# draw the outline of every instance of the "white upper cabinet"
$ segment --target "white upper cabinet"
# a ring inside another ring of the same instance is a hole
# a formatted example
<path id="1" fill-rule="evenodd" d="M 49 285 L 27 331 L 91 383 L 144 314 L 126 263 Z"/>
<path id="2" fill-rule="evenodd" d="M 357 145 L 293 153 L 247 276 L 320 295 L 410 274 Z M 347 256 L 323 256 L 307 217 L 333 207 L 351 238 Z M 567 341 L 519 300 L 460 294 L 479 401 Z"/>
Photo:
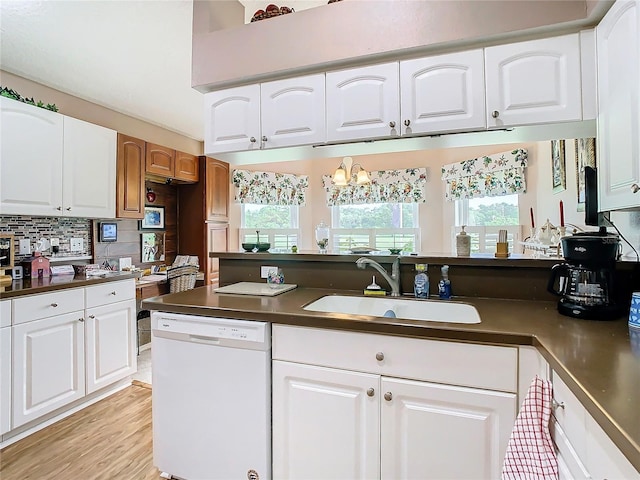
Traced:
<path id="1" fill-rule="evenodd" d="M 264 83 L 260 85 L 261 111 L 262 148 L 272 148 L 319 143 L 324 143 L 326 138 L 325 119 L 325 74 L 314 75 Z"/>
<path id="2" fill-rule="evenodd" d="M 487 124 L 489 128 L 500 128 L 509 126 L 582 120 L 581 68 L 580 63 L 580 46 L 579 33 L 562 36 L 485 48 L 486 99 L 487 105 Z"/>
<path id="3" fill-rule="evenodd" d="M 117 133 L 115 131 L 10 99 L 1 98 L 2 116 L 2 139 L 0 171 L 0 214 L 47 216 L 70 216 L 90 218 L 115 218 L 115 182 Z"/>
<path id="4" fill-rule="evenodd" d="M 1 117 L 0 214 L 13 214 L 57 216 L 62 214 L 63 115 L 10 99 L 0 97 Z"/>
<path id="5" fill-rule="evenodd" d="M 400 62 L 401 132 L 405 135 L 482 129 L 486 128 L 484 88 L 484 58 L 482 49 L 410 60 Z"/>
<path id="6" fill-rule="evenodd" d="M 116 131 L 70 117 L 64 116 L 64 134 L 63 201 L 65 214 L 77 217 L 96 218 L 115 218 L 116 170 L 116 157 L 117 135 Z"/>
<path id="7" fill-rule="evenodd" d="M 386 138 L 399 136 L 400 107 L 399 98 L 399 62 L 383 64 L 326 73 L 327 141 L 346 141 L 373 138 Z"/>
<path id="8" fill-rule="evenodd" d="M 204 95 L 205 109 L 205 156 L 214 153 L 237 151 L 247 151 L 259 149 L 261 136 L 260 123 L 260 85 L 255 84 L 219 91 L 212 92 Z"/>
<path id="9" fill-rule="evenodd" d="M 640 95 L 639 91 L 640 81 L 640 2 L 636 1 L 618 0 L 610 9 L 596 29 L 598 81 L 598 107 L 599 113 L 597 125 L 599 210 L 606 211 L 640 207 Z"/>

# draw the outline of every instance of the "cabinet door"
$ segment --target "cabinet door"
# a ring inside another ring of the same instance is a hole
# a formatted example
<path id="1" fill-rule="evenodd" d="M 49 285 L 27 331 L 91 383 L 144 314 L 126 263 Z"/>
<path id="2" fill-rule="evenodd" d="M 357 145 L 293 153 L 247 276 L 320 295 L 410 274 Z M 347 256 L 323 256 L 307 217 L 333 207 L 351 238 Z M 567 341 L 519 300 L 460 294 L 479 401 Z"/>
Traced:
<path id="1" fill-rule="evenodd" d="M 205 284 L 217 287 L 219 286 L 219 259 L 209 257 L 209 252 L 223 252 L 228 250 L 228 224 L 208 224 L 207 244 L 208 246 L 206 253 L 207 261 Z"/>
<path id="2" fill-rule="evenodd" d="M 484 58 L 483 49 L 409 60 L 400 62 L 400 76 L 402 135 L 448 131 L 447 132 L 482 129 L 486 128 L 484 88 Z"/>
<path id="3" fill-rule="evenodd" d="M 564 36 L 485 48 L 486 99 L 487 103 L 487 124 L 489 128 L 499 128 L 507 126 L 581 120 L 582 116 L 581 93 L 580 46 L 578 33 Z"/>
<path id="4" fill-rule="evenodd" d="M 0 214 L 59 216 L 62 212 L 62 173 L 63 151 L 63 116 L 45 109 L 25 104 L 12 99 L 0 98 L 0 118 L 2 126 L 0 134 Z"/>
<path id="5" fill-rule="evenodd" d="M 278 361 L 273 361 L 273 477 L 283 480 L 288 479 L 324 480 L 329 479 L 379 479 L 379 376 L 373 375 Z"/>
<path id="6" fill-rule="evenodd" d="M 162 146 L 150 143 L 146 143 L 145 162 L 145 173 L 148 174 L 157 175 L 168 178 L 174 178 L 175 154 L 175 150 Z"/>
<path id="7" fill-rule="evenodd" d="M 398 124 L 400 120 L 399 91 L 399 67 L 397 62 L 326 73 L 327 141 L 338 141 L 398 136 L 400 130 Z"/>
<path id="8" fill-rule="evenodd" d="M 260 84 L 255 84 L 204 94 L 205 112 L 205 130 L 204 147 L 205 155 L 224 152 L 256 150 L 260 148 Z"/>
<path id="9" fill-rule="evenodd" d="M 198 160 L 197 156 L 178 151 L 176 151 L 175 158 L 174 178 L 186 182 L 198 182 L 199 179 Z"/>
<path id="10" fill-rule="evenodd" d="M 640 480 L 640 473 L 629 461 L 615 445 L 609 437 L 591 416 L 587 413 L 586 420 L 587 438 L 586 436 L 587 452 L 586 460 L 591 478 L 600 480 L 609 479 Z"/>
<path id="11" fill-rule="evenodd" d="M 11 394 L 12 390 L 11 379 L 11 327 L 0 328 L 0 435 L 2 435 L 11 429 Z"/>
<path id="12" fill-rule="evenodd" d="M 261 84 L 261 125 L 263 148 L 272 148 L 319 143 L 323 143 L 326 138 L 325 113 L 325 78 L 324 74 L 313 75 L 265 83 Z"/>
<path id="13" fill-rule="evenodd" d="M 128 218 L 141 219 L 144 217 L 145 181 L 145 141 L 120 134 L 118 134 L 117 177 L 117 209 L 116 216 L 119 218 Z"/>
<path id="14" fill-rule="evenodd" d="M 65 116 L 64 121 L 63 203 L 63 215 L 87 218 L 114 218 L 116 210 L 116 159 L 117 131 Z"/>
<path id="15" fill-rule="evenodd" d="M 84 349 L 84 312 L 80 311 L 41 320 L 34 321 L 13 326 L 13 390 L 12 427 L 16 428 L 28 422 L 80 398 L 85 395 Z"/>
<path id="16" fill-rule="evenodd" d="M 85 326 L 86 390 L 88 394 L 128 376 L 136 372 L 137 365 L 136 354 L 136 303 L 134 299 L 126 301 L 87 309 Z"/>
<path id="17" fill-rule="evenodd" d="M 229 164 L 209 158 L 205 159 L 206 165 L 206 190 L 205 194 L 206 212 L 206 221 L 226 222 L 228 218 L 229 184 Z"/>
<path id="18" fill-rule="evenodd" d="M 598 107 L 599 113 L 597 125 L 598 145 L 598 170 L 599 210 L 606 211 L 640 206 L 640 193 L 637 187 L 640 183 L 640 97 L 639 89 L 640 79 L 640 46 L 640 3 L 636 1 L 617 1 L 611 8 L 596 29 L 596 37 L 598 61 Z"/>
<path id="19" fill-rule="evenodd" d="M 516 398 L 514 394 L 388 378 L 382 377 L 380 394 L 384 397 L 381 401 L 381 478 L 391 480 L 402 478 L 440 479 L 447 478 L 500 478 L 503 459 L 516 415 Z"/>

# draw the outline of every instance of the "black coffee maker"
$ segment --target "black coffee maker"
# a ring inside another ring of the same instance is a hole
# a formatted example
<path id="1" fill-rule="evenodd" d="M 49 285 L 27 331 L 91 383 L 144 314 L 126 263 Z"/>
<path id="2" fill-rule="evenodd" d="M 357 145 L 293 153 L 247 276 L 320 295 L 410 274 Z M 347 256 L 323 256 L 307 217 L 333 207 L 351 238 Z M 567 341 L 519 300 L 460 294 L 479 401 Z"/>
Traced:
<path id="1" fill-rule="evenodd" d="M 608 320 L 618 318 L 624 311 L 624 307 L 616 303 L 615 290 L 615 267 L 616 261 L 620 254 L 619 236 L 607 233 L 605 228 L 597 232 L 587 232 L 561 238 L 563 254 L 566 262 L 554 265 L 547 287 L 548 291 L 561 297 L 558 303 L 558 310 L 561 314 L 578 318 L 601 320 Z"/>

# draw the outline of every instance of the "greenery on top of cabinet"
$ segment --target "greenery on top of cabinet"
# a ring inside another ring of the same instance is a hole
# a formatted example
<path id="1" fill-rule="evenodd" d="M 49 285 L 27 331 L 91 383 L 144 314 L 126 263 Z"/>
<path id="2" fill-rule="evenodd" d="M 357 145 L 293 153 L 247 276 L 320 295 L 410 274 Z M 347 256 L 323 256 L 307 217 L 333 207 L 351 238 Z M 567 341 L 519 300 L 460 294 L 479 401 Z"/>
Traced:
<path id="1" fill-rule="evenodd" d="M 44 104 L 41 100 L 35 101 L 33 97 L 29 98 L 22 97 L 21 95 L 12 89 L 0 85 L 0 96 L 12 99 L 25 103 L 49 110 L 51 111 L 58 112 L 58 107 L 54 104 Z"/>

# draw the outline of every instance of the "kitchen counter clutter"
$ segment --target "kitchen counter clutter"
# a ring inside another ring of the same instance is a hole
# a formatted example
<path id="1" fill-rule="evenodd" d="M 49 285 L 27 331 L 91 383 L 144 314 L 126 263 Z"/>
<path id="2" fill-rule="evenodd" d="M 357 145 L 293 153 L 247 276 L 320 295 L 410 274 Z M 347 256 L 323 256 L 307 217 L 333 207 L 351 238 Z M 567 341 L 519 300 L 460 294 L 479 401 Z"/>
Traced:
<path id="1" fill-rule="evenodd" d="M 533 346 L 540 352 L 551 368 L 563 381 L 588 412 L 636 469 L 640 471 L 640 388 L 640 351 L 632 346 L 626 318 L 603 322 L 575 319 L 560 315 L 553 301 L 511 300 L 491 298 L 457 297 L 453 300 L 469 303 L 476 308 L 482 321 L 477 324 L 457 324 L 305 311 L 302 307 L 323 296 L 337 293 L 357 295 L 357 291 L 299 287 L 295 290 L 273 297 L 219 294 L 209 287 L 148 299 L 143 302 L 143 308 L 168 312 L 271 322 L 276 325 L 283 325 L 437 340 L 510 346 Z"/>

